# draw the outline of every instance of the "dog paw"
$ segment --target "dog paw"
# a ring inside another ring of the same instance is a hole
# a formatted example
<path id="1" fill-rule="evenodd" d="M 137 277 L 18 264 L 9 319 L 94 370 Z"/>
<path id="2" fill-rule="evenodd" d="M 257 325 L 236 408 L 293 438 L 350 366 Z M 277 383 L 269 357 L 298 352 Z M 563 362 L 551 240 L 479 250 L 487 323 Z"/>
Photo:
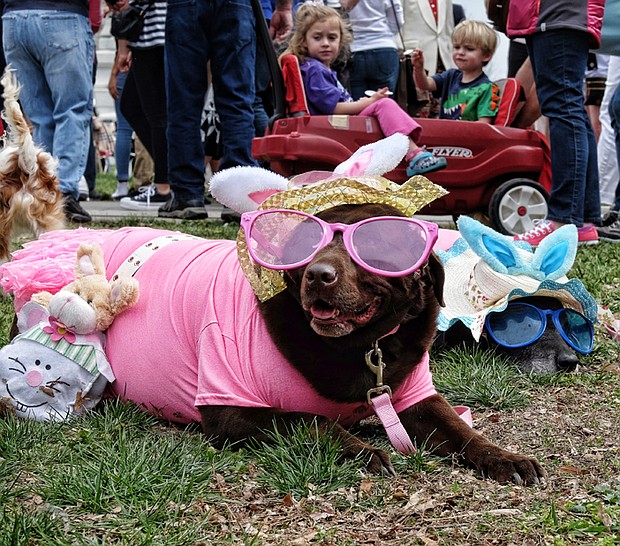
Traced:
<path id="1" fill-rule="evenodd" d="M 509 452 L 504 450 L 500 450 L 497 453 L 487 452 L 475 464 L 484 477 L 493 479 L 501 483 L 513 483 L 517 485 L 528 485 L 539 484 L 546 474 L 544 470 L 536 459 Z"/>
<path id="2" fill-rule="evenodd" d="M 369 472 L 376 474 L 382 474 L 390 476 L 396 476 L 396 473 L 392 465 L 390 457 L 386 452 L 380 449 L 372 448 L 365 450 L 368 456 L 366 467 Z"/>

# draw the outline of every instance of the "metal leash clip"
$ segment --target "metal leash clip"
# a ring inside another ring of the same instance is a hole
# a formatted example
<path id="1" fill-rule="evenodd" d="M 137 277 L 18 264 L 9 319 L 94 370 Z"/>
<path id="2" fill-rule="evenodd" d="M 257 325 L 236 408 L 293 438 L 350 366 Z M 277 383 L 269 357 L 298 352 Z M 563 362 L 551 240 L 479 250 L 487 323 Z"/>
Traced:
<path id="1" fill-rule="evenodd" d="M 367 402 L 370 404 L 373 397 L 384 393 L 387 393 L 391 400 L 392 397 L 392 392 L 390 387 L 386 385 L 383 385 L 383 373 L 385 366 L 385 364 L 382 359 L 382 352 L 378 345 L 378 340 L 373 343 L 373 348 L 366 352 L 365 357 L 365 362 L 368 367 L 376 376 L 376 387 L 373 388 L 367 391 Z M 372 360 L 373 356 L 376 356 L 377 364 L 374 364 Z"/>

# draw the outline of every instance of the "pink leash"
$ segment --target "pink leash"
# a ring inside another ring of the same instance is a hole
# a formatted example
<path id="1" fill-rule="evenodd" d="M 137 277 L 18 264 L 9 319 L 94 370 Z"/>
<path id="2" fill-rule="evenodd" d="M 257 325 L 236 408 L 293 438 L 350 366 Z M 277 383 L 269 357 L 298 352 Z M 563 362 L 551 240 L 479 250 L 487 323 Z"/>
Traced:
<path id="1" fill-rule="evenodd" d="M 369 390 L 366 398 L 384 427 L 393 447 L 404 454 L 413 453 L 415 449 L 409 436 L 398 416 L 391 402 L 392 393 L 390 387 L 383 384 L 383 371 L 386 365 L 382 360 L 382 353 L 377 341 L 373 344 L 373 348 L 366 353 L 365 357 L 367 365 L 377 378 L 376 387 Z M 470 407 L 462 406 L 455 406 L 454 409 L 461 419 L 471 427 L 473 423 Z M 372 362 L 372 355 L 377 356 L 377 365 Z M 397 328 L 389 334 L 396 332 Z"/>

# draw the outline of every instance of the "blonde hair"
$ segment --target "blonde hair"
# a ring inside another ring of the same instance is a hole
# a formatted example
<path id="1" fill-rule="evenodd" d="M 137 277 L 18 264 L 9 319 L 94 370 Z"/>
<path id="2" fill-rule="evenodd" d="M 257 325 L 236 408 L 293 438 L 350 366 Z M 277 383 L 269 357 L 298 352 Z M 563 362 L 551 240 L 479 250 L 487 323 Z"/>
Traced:
<path id="1" fill-rule="evenodd" d="M 282 55 L 291 54 L 296 56 L 300 62 L 304 61 L 308 56 L 308 51 L 304 44 L 306 34 L 315 23 L 324 21 L 333 18 L 338 20 L 340 29 L 340 48 L 338 60 L 345 60 L 348 54 L 348 46 L 352 41 L 352 35 L 340 15 L 336 10 L 321 3 L 316 3 L 312 1 L 301 4 L 296 14 L 295 21 L 295 28 L 288 46 Z"/>
<path id="2" fill-rule="evenodd" d="M 488 25 L 482 21 L 474 20 L 462 20 L 454 29 L 452 36 L 453 43 L 464 44 L 469 44 L 481 49 L 485 55 L 493 55 L 497 46 L 497 36 L 495 31 Z"/>

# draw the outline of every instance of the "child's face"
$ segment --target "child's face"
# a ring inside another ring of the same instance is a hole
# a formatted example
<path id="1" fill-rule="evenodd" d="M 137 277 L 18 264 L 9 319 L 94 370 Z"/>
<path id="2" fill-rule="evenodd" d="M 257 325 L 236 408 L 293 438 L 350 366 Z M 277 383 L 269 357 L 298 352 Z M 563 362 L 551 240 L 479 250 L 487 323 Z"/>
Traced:
<path id="1" fill-rule="evenodd" d="M 482 71 L 484 64 L 491 59 L 491 55 L 483 53 L 482 49 L 471 44 L 464 43 L 460 44 L 455 42 L 453 45 L 453 59 L 457 68 L 463 72 L 469 73 L 471 72 Z"/>
<path id="2" fill-rule="evenodd" d="M 308 52 L 309 57 L 315 58 L 320 61 L 328 67 L 338 56 L 340 49 L 341 36 L 340 29 L 340 21 L 334 17 L 319 21 L 312 25 L 305 35 L 303 42 Z"/>

